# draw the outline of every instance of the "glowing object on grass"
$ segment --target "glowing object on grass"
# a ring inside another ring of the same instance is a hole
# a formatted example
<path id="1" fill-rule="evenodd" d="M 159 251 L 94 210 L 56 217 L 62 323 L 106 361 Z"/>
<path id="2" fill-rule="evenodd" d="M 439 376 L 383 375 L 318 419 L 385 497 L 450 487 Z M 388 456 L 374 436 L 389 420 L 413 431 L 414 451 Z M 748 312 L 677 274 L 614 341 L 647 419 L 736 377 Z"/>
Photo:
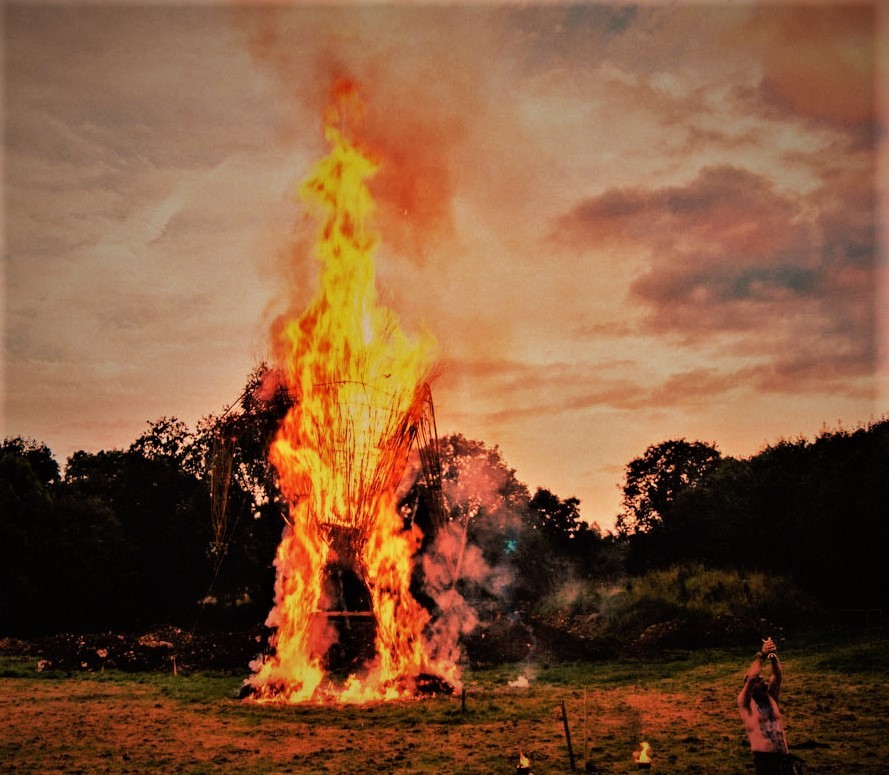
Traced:
<path id="1" fill-rule="evenodd" d="M 640 750 L 633 752 L 633 757 L 640 769 L 649 769 L 651 766 L 652 757 L 651 747 L 649 743 L 643 740 L 640 744 Z"/>

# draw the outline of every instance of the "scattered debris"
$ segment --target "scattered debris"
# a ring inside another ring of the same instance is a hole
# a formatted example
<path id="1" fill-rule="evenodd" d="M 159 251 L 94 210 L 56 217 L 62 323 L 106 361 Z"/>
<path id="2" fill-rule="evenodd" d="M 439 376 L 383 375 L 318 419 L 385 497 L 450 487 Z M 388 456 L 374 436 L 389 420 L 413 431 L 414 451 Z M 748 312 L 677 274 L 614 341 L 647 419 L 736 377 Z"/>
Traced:
<path id="1" fill-rule="evenodd" d="M 192 633 L 173 627 L 165 627 L 154 631 L 140 634 L 120 633 L 77 634 L 67 633 L 37 637 L 31 640 L 3 638 L 0 642 L 0 653 L 12 656 L 36 657 L 38 671 L 56 670 L 69 671 L 98 671 L 106 669 L 116 669 L 135 672 L 148 671 L 169 672 L 175 664 L 177 672 L 205 669 L 236 673 L 246 673 L 248 663 L 257 656 L 257 637 L 263 640 L 264 636 L 256 631 L 236 633 Z"/>

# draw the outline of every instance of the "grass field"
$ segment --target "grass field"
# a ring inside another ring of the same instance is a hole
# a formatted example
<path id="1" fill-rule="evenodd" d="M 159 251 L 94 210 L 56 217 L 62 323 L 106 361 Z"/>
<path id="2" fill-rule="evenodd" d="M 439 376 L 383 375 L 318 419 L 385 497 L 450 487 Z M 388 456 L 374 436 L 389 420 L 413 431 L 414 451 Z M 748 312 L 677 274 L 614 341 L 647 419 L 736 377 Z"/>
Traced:
<path id="1" fill-rule="evenodd" d="M 638 771 L 631 755 L 644 738 L 655 753 L 652 773 L 752 773 L 752 764 L 734 702 L 751 655 L 747 652 L 697 651 L 646 662 L 636 660 L 562 665 L 512 665 L 464 673 L 466 695 L 365 706 L 261 706 L 236 699 L 243 675 L 89 672 L 70 674 L 37 671 L 36 661 L 5 657 L 0 663 L 0 773 L 514 773 L 520 749 L 529 757 L 535 775 L 571 772 L 562 716 L 562 702 L 566 708 L 577 771 L 628 773 Z M 889 762 L 886 721 L 889 716 L 889 655 L 884 641 L 807 649 L 786 647 L 782 653 L 785 675 L 783 705 L 789 742 L 806 761 L 809 773 L 886 773 Z M 527 689 L 508 686 L 522 674 L 530 681 Z"/>

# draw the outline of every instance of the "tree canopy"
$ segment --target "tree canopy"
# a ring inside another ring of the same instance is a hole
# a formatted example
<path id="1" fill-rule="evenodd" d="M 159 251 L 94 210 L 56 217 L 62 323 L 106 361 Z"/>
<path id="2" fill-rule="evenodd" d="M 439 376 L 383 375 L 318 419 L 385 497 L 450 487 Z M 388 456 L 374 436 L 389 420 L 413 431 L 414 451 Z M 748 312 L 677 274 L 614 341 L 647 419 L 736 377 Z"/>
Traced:
<path id="1" fill-rule="evenodd" d="M 623 489 L 622 509 L 616 522 L 616 530 L 622 534 L 646 532 L 664 523 L 669 518 L 672 507 L 679 494 L 695 486 L 718 465 L 721 455 L 715 446 L 698 441 L 690 442 L 684 439 L 667 441 L 648 447 L 643 455 L 630 461 L 626 468 L 626 477 Z"/>
<path id="2" fill-rule="evenodd" d="M 155 419 L 127 449 L 74 452 L 62 472 L 45 443 L 19 437 L 5 439 L 0 449 L 0 634 L 24 634 L 76 629 L 139 628 L 161 623 L 244 628 L 262 623 L 270 607 L 274 580 L 273 559 L 287 513 L 267 456 L 268 443 L 288 403 L 260 368 L 250 375 L 238 408 L 203 419 L 193 431 L 174 416 Z M 441 477 L 449 525 L 507 582 L 497 592 L 502 610 L 532 609 L 563 586 L 577 580 L 602 582 L 680 563 L 698 563 L 743 573 L 764 572 L 792 579 L 802 590 L 834 608 L 885 607 L 888 592 L 882 553 L 889 540 L 885 508 L 889 498 L 889 420 L 850 431 L 823 432 L 816 440 L 779 441 L 747 459 L 723 458 L 714 444 L 677 438 L 652 445 L 626 466 L 622 508 L 613 536 L 582 520 L 579 501 L 539 487 L 532 494 L 497 448 L 457 433 L 440 439 Z M 424 513 L 425 482 L 421 479 L 405 493 L 402 512 L 430 536 L 435 528 Z"/>

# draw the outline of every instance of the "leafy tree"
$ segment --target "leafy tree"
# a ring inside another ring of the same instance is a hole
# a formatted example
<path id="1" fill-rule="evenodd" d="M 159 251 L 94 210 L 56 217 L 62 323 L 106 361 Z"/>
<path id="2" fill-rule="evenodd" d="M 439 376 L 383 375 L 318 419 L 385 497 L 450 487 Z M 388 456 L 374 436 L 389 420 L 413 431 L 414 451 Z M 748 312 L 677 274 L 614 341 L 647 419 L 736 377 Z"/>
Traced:
<path id="1" fill-rule="evenodd" d="M 24 635 L 47 633 L 68 629 L 98 629 L 115 625 L 129 608 L 120 593 L 127 588 L 126 576 L 130 569 L 125 538 L 105 497 L 81 497 L 80 493 L 57 480 L 58 467 L 45 445 L 14 439 L 0 447 L 0 589 L 0 621 L 6 632 Z"/>
<path id="2" fill-rule="evenodd" d="M 562 500 L 547 489 L 538 488 L 530 501 L 529 522 L 531 528 L 539 531 L 550 538 L 555 544 L 567 547 L 574 541 L 581 539 L 589 529 L 587 523 L 582 520 L 579 513 L 580 501 L 576 498 L 572 497 Z"/>
<path id="3" fill-rule="evenodd" d="M 132 593 L 138 566 L 133 559 L 138 555 L 111 507 L 100 499 L 80 497 L 74 490 L 62 488 L 56 501 L 54 533 L 47 547 L 51 555 L 51 566 L 42 580 L 46 585 L 38 609 L 42 615 L 34 627 L 40 631 L 83 631 L 91 632 L 121 627 L 132 622 L 138 601 Z"/>
<path id="4" fill-rule="evenodd" d="M 622 510 L 616 522 L 617 532 L 624 535 L 645 533 L 667 522 L 676 497 L 683 491 L 694 486 L 716 467 L 720 459 L 720 454 L 715 446 L 696 441 L 691 443 L 684 439 L 663 442 L 649 447 L 642 457 L 630 461 L 626 468 L 626 477 L 623 491 Z"/>
<path id="5" fill-rule="evenodd" d="M 49 568 L 56 547 L 57 523 L 51 483 L 57 476 L 58 468 L 48 465 L 52 458 L 45 446 L 18 438 L 7 438 L 0 448 L 0 591 L 0 629 L 9 634 L 29 632 L 41 617 L 41 602 L 46 599 L 47 585 L 51 582 Z"/>
<path id="6" fill-rule="evenodd" d="M 25 461 L 40 483 L 45 486 L 58 483 L 60 476 L 60 469 L 51 452 L 45 444 L 31 439 L 27 439 L 20 437 L 7 437 L 0 448 L 0 455 L 10 455 Z"/>
<path id="7" fill-rule="evenodd" d="M 755 474 L 750 461 L 728 457 L 719 461 L 715 468 L 696 483 L 694 487 L 684 489 L 675 499 L 670 514 L 669 527 L 657 548 L 668 563 L 706 561 L 710 567 L 753 569 L 760 567 L 762 536 L 753 500 L 756 487 Z"/>
<path id="8" fill-rule="evenodd" d="M 178 418 L 165 416 L 148 423 L 149 428 L 132 443 L 129 450 L 149 460 L 166 459 L 184 472 L 199 477 L 203 471 L 203 452 L 198 438 L 191 432 L 186 424 Z"/>
<path id="9" fill-rule="evenodd" d="M 851 431 L 824 432 L 813 442 L 783 442 L 767 448 L 751 461 L 757 474 L 755 509 L 762 535 L 760 559 L 762 567 L 785 569 L 806 591 L 837 607 L 846 609 L 883 608 L 889 599 L 889 584 L 884 569 L 884 548 L 889 542 L 889 523 L 884 516 L 889 498 L 889 420 Z"/>
<path id="10" fill-rule="evenodd" d="M 210 612 L 218 618 L 237 611 L 241 618 L 256 616 L 261 622 L 271 606 L 274 580 L 273 560 L 284 524 L 286 505 L 278 487 L 277 474 L 268 457 L 269 446 L 292 400 L 272 369 L 262 362 L 247 376 L 243 391 L 236 401 L 220 415 L 209 415 L 200 421 L 194 442 L 203 454 L 203 477 L 210 490 L 210 510 L 207 514 L 214 528 L 210 547 L 214 569 L 211 593 L 220 604 Z"/>
<path id="11" fill-rule="evenodd" d="M 115 479 L 120 467 L 124 464 L 127 453 L 121 450 L 103 450 L 93 454 L 79 449 L 73 453 L 67 460 L 65 470 L 65 484 L 75 489 L 82 488 L 82 493 L 86 496 L 92 496 L 110 499 L 115 489 Z"/>
<path id="12" fill-rule="evenodd" d="M 261 362 L 248 375 L 244 388 L 237 400 L 221 414 L 204 417 L 199 425 L 197 438 L 205 454 L 204 462 L 208 470 L 212 470 L 214 465 L 226 458 L 231 465 L 231 478 L 240 489 L 251 497 L 256 507 L 275 502 L 283 506 L 275 469 L 269 461 L 269 447 L 293 400 L 273 369 Z"/>
<path id="13" fill-rule="evenodd" d="M 621 571 L 622 564 L 613 541 L 606 539 L 597 525 L 590 525 L 580 517 L 580 501 L 572 496 L 563 500 L 548 490 L 539 488 L 529 502 L 527 523 L 529 528 L 522 543 L 517 563 L 521 570 L 520 591 L 527 600 L 538 600 L 555 590 L 565 582 L 580 579 L 588 580 L 610 578 Z"/>
<path id="14" fill-rule="evenodd" d="M 111 516 L 101 530 L 119 537 L 116 557 L 104 557 L 121 575 L 115 577 L 112 589 L 114 597 L 108 608 L 121 611 L 121 619 L 113 624 L 126 627 L 149 626 L 157 622 L 190 623 L 209 576 L 205 550 L 209 542 L 209 498 L 204 483 L 178 466 L 177 457 L 146 457 L 140 451 L 107 450 L 94 454 L 78 451 L 68 459 L 65 482 L 70 514 L 85 518 L 91 512 L 84 512 L 76 503 L 92 503 L 100 513 L 107 509 Z M 72 535 L 82 534 L 86 525 L 67 530 Z M 100 541 L 94 546 L 105 551 Z"/>
<path id="15" fill-rule="evenodd" d="M 579 502 L 575 497 L 563 501 L 549 490 L 538 489 L 528 502 L 524 519 L 525 525 L 515 558 L 517 572 L 516 595 L 521 602 L 531 605 L 546 596 L 575 572 L 576 560 L 574 549 L 580 544 L 588 528 L 580 519 L 578 510 Z"/>

